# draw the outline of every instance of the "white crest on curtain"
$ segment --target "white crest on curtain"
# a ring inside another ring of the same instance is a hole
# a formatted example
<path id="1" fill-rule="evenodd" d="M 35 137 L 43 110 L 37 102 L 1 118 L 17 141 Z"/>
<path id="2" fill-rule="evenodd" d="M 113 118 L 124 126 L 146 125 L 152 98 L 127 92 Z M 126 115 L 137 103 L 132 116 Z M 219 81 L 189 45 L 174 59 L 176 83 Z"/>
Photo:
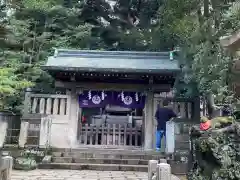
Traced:
<path id="1" fill-rule="evenodd" d="M 105 92 L 103 90 L 101 96 L 102 96 L 102 100 L 106 99 L 105 98 Z"/>
<path id="2" fill-rule="evenodd" d="M 121 99 L 123 102 L 125 97 L 124 96 L 124 92 L 122 90 L 121 95 Z"/>
<path id="3" fill-rule="evenodd" d="M 92 97 L 91 90 L 88 91 L 88 97 L 90 101 Z"/>
<path id="4" fill-rule="evenodd" d="M 139 100 L 139 96 L 137 91 L 135 94 L 135 98 L 138 103 Z"/>

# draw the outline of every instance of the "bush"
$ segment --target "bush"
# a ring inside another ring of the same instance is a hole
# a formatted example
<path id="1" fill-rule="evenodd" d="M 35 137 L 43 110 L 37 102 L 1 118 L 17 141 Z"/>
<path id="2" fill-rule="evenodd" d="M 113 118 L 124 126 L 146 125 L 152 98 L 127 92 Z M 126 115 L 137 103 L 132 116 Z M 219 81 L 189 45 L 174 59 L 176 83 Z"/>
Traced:
<path id="1" fill-rule="evenodd" d="M 15 159 L 14 165 L 14 169 L 19 170 L 33 170 L 37 168 L 37 165 L 36 160 L 30 157 L 19 157 Z"/>
<path id="2" fill-rule="evenodd" d="M 192 163 L 192 167 L 188 174 L 188 179 L 191 180 L 236 180 L 240 179 L 240 146 L 239 142 L 240 138 L 240 123 L 234 123 L 219 129 L 213 128 L 207 131 L 201 131 L 196 126 L 191 129 L 191 136 L 190 134 L 191 139 Z"/>

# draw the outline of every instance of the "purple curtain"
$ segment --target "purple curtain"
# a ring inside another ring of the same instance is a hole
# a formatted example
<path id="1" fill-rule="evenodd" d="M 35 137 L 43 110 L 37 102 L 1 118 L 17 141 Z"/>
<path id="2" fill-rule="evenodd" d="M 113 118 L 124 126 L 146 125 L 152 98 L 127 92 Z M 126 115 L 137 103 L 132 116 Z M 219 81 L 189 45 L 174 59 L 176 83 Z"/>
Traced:
<path id="1" fill-rule="evenodd" d="M 123 107 L 136 109 L 134 108 L 144 108 L 145 104 L 145 97 L 142 93 L 136 92 L 114 92 L 113 99 L 115 99 L 111 102 L 115 103 L 113 104 Z"/>
<path id="2" fill-rule="evenodd" d="M 82 107 L 89 107 L 87 108 L 96 107 L 104 107 L 108 104 L 108 100 L 109 98 L 107 93 L 103 91 L 84 91 L 83 93 L 79 95 L 79 106 Z"/>
<path id="3" fill-rule="evenodd" d="M 84 91 L 83 93 L 79 95 L 79 103 L 80 107 L 90 107 L 88 108 L 95 107 L 104 107 L 108 104 L 120 106 L 122 107 L 135 109 L 136 108 L 144 108 L 145 104 L 145 95 L 139 92 L 126 92 L 106 91 L 108 92 L 100 91 Z"/>

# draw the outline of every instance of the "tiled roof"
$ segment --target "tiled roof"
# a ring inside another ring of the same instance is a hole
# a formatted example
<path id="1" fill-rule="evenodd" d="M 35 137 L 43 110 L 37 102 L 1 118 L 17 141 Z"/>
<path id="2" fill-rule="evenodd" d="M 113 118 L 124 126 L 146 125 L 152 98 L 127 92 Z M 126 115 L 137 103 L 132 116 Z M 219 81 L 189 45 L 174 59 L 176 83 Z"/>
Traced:
<path id="1" fill-rule="evenodd" d="M 176 59 L 170 59 L 170 52 L 145 52 L 123 51 L 106 51 L 84 50 L 74 50 L 56 49 L 54 56 L 50 56 L 47 61 L 46 65 L 42 66 L 43 69 L 48 70 L 76 71 L 104 72 L 118 72 L 123 73 L 127 72 L 156 73 L 165 72 L 170 71 L 171 72 L 180 70 L 178 60 Z"/>

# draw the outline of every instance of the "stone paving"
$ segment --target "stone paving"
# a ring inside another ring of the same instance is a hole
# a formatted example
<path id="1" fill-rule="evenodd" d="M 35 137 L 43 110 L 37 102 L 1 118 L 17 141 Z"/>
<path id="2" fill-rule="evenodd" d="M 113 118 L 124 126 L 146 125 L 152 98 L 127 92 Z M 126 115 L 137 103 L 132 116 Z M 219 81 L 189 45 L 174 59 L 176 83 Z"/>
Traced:
<path id="1" fill-rule="evenodd" d="M 109 171 L 95 171 L 83 170 L 79 171 L 75 170 L 43 170 L 23 171 L 17 171 L 13 170 L 12 175 L 12 179 L 10 180 L 147 180 L 148 177 L 146 172 L 135 172 Z"/>

